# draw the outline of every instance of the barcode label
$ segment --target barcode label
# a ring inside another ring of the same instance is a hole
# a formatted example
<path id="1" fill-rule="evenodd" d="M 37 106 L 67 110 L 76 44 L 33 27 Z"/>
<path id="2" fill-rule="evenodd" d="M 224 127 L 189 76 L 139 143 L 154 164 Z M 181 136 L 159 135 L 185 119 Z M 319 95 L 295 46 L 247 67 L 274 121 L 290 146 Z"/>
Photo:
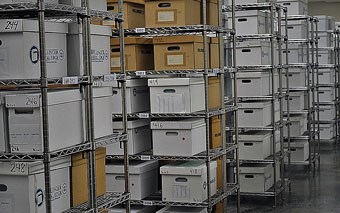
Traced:
<path id="1" fill-rule="evenodd" d="M 147 113 L 139 113 L 138 116 L 140 118 L 148 119 L 149 118 L 149 114 Z"/>
<path id="2" fill-rule="evenodd" d="M 135 29 L 136 33 L 145 33 L 146 32 L 145 28 L 137 28 Z"/>
<path id="3" fill-rule="evenodd" d="M 139 76 L 145 76 L 146 75 L 146 71 L 136 71 L 136 75 Z"/>
<path id="4" fill-rule="evenodd" d="M 151 157 L 149 156 L 141 156 L 141 160 L 146 161 L 150 161 L 151 159 Z"/>
<path id="5" fill-rule="evenodd" d="M 153 201 L 143 201 L 143 205 L 146 206 L 153 206 Z"/>
<path id="6" fill-rule="evenodd" d="M 102 76 L 104 77 L 104 82 L 108 82 L 112 81 L 117 80 L 117 75 L 115 74 L 108 74 L 110 75 L 106 75 Z"/>
<path id="7" fill-rule="evenodd" d="M 62 84 L 67 85 L 71 85 L 80 83 L 79 82 L 79 81 L 78 77 L 63 77 L 62 80 Z"/>

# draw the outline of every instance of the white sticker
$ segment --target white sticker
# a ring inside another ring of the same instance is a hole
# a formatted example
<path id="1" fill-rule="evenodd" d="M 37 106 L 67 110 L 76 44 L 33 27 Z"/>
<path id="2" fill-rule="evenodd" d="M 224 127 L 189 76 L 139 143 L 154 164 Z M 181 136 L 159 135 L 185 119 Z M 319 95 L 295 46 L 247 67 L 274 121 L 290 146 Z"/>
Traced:
<path id="1" fill-rule="evenodd" d="M 150 161 L 151 159 L 151 157 L 149 156 L 141 156 L 141 160 L 144 161 Z"/>
<path id="2" fill-rule="evenodd" d="M 5 32 L 9 32 L 22 31 L 22 21 L 20 20 L 16 20 L 12 19 L 14 20 L 8 20 L 1 22 L 0 31 Z"/>
<path id="3" fill-rule="evenodd" d="M 184 55 L 167 55 L 167 65 L 184 65 Z"/>
<path id="4" fill-rule="evenodd" d="M 120 68 L 121 66 L 120 57 L 112 57 L 111 60 L 111 67 L 116 68 Z"/>
<path id="5" fill-rule="evenodd" d="M 140 118 L 148 119 L 149 118 L 149 114 L 147 113 L 139 113 L 138 116 Z"/>
<path id="6" fill-rule="evenodd" d="M 115 80 L 117 79 L 117 75 L 115 74 L 110 74 L 108 75 L 104 75 L 104 82 L 116 81 Z"/>
<path id="7" fill-rule="evenodd" d="M 0 208 L 2 212 L 14 212 L 13 209 L 13 202 L 11 198 L 0 198 Z"/>
<path id="8" fill-rule="evenodd" d="M 62 80 L 62 84 L 67 85 L 71 85 L 78 84 L 79 82 L 79 81 L 78 77 L 63 77 Z"/>
<path id="9" fill-rule="evenodd" d="M 137 33 L 145 33 L 146 32 L 145 28 L 136 28 L 135 31 Z"/>
<path id="10" fill-rule="evenodd" d="M 149 79 L 148 82 L 149 85 L 152 86 L 157 86 L 158 84 L 158 79 Z"/>
<path id="11" fill-rule="evenodd" d="M 146 75 L 146 71 L 137 71 L 135 72 L 137 76 L 145 76 Z"/>
<path id="12" fill-rule="evenodd" d="M 111 20 L 103 20 L 102 24 L 105 26 L 115 26 L 115 21 Z"/>
<path id="13" fill-rule="evenodd" d="M 173 11 L 166 11 L 164 12 L 158 12 L 157 15 L 157 21 L 160 22 L 174 22 L 175 20 L 175 12 Z"/>
<path id="14" fill-rule="evenodd" d="M 153 201 L 143 201 L 143 205 L 146 206 L 153 206 Z"/>

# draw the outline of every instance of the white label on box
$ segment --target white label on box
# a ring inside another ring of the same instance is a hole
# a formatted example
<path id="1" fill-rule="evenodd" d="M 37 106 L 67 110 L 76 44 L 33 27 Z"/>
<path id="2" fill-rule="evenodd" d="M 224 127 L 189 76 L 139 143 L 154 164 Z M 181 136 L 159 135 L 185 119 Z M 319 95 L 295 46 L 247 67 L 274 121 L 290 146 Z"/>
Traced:
<path id="1" fill-rule="evenodd" d="M 46 62 L 50 64 L 55 64 L 59 62 L 64 60 L 64 52 L 66 52 L 62 49 L 46 49 Z"/>
<path id="2" fill-rule="evenodd" d="M 146 206 L 153 206 L 153 202 L 151 201 L 143 201 L 143 205 Z"/>
<path id="3" fill-rule="evenodd" d="M 175 12 L 173 11 L 166 11 L 162 12 L 158 12 L 157 15 L 158 18 L 157 19 L 158 22 L 174 22 L 175 20 Z"/>
<path id="4" fill-rule="evenodd" d="M 159 79 L 150 79 L 149 78 L 148 83 L 150 86 L 155 86 L 159 85 L 158 80 Z"/>
<path id="5" fill-rule="evenodd" d="M 109 53 L 108 50 L 100 49 L 98 50 L 92 50 L 91 53 L 91 58 L 92 62 L 101 63 L 107 61 L 109 57 Z"/>
<path id="6" fill-rule="evenodd" d="M 173 66 L 174 65 L 184 65 L 184 55 L 167 55 L 167 65 Z"/>
<path id="7" fill-rule="evenodd" d="M 78 84 L 79 82 L 78 77 L 63 77 L 62 80 L 62 84 L 67 85 L 71 85 Z"/>
<path id="8" fill-rule="evenodd" d="M 22 20 L 7 20 L 0 22 L 0 32 L 13 32 L 22 31 Z"/>
<path id="9" fill-rule="evenodd" d="M 112 57 L 111 60 L 111 67 L 116 68 L 122 67 L 119 65 L 121 64 L 120 61 L 120 57 Z"/>
<path id="10" fill-rule="evenodd" d="M 117 80 L 117 75 L 115 74 L 110 74 L 108 75 L 104 75 L 104 82 L 108 82 Z"/>
<path id="11" fill-rule="evenodd" d="M 141 160 L 144 161 L 149 161 L 152 159 L 150 158 L 152 157 L 143 155 L 142 157 L 141 155 Z"/>
<path id="12" fill-rule="evenodd" d="M 149 114 L 147 113 L 139 113 L 138 116 L 140 118 L 148 119 L 149 118 Z"/>
<path id="13" fill-rule="evenodd" d="M 13 202 L 11 198 L 0 198 L 0 208 L 2 212 L 14 212 L 13 209 Z"/>
<path id="14" fill-rule="evenodd" d="M 136 28 L 135 31 L 137 33 L 145 33 L 146 32 L 145 28 Z"/>
<path id="15" fill-rule="evenodd" d="M 137 71 L 135 72 L 137 76 L 145 76 L 146 75 L 146 71 Z"/>
<path id="16" fill-rule="evenodd" d="M 2 173 L 2 174 L 13 175 L 28 175 L 28 164 L 23 162 L 13 162 L 9 163 L 5 162 L 6 163 L 1 163 L 0 166 Z"/>
<path id="17" fill-rule="evenodd" d="M 101 23 L 105 26 L 115 26 L 115 21 L 111 20 L 103 20 L 103 23 Z"/>

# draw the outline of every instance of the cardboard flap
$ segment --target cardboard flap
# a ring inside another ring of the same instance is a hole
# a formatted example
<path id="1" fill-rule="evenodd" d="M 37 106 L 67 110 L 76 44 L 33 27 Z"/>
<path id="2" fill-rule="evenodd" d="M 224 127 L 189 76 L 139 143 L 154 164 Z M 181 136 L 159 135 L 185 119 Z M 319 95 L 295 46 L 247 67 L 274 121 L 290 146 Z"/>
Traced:
<path id="1" fill-rule="evenodd" d="M 195 35 L 186 35 L 182 36 L 167 36 L 157 37 L 153 38 L 153 44 L 170 44 L 187 43 L 203 43 L 203 36 Z M 210 43 L 210 38 L 208 38 L 208 43 Z"/>
<path id="2" fill-rule="evenodd" d="M 201 161 L 189 161 L 185 162 L 181 161 L 177 161 L 161 167 L 160 170 L 160 174 L 165 175 L 181 175 L 196 176 L 200 176 L 205 173 L 206 173 L 207 170 L 206 163 Z M 217 168 L 217 163 L 216 161 L 212 161 L 211 163 L 210 161 L 210 169 L 212 170 Z"/>

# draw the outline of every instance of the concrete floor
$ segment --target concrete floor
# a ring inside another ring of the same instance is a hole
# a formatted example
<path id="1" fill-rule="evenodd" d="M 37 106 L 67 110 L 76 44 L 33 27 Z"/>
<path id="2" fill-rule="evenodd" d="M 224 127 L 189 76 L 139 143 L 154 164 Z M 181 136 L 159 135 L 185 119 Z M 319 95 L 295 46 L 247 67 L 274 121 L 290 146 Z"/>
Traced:
<path id="1" fill-rule="evenodd" d="M 340 213 L 340 152 L 336 153 L 333 151 L 321 151 L 321 165 L 320 170 L 316 169 L 316 171 L 311 173 L 307 167 L 295 166 L 292 169 L 292 193 L 286 192 L 283 194 L 283 198 L 279 203 L 276 208 L 273 208 L 273 198 L 257 197 L 245 197 L 241 198 L 241 213 L 248 213 L 276 212 L 295 213 Z M 234 201 L 230 200 L 228 212 L 236 212 L 235 208 Z"/>

